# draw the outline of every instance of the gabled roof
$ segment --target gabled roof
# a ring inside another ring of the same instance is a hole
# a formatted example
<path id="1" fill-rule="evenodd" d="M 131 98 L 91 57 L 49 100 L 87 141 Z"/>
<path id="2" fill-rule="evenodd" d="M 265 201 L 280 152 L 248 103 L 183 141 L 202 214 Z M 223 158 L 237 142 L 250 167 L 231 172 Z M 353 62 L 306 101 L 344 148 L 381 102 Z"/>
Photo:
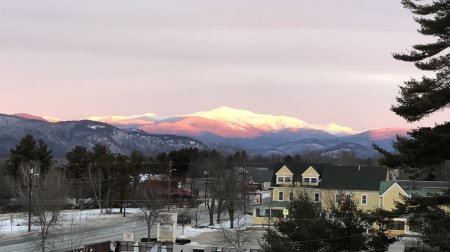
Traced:
<path id="1" fill-rule="evenodd" d="M 311 166 L 307 168 L 302 174 L 302 176 L 316 176 L 321 175 L 313 168 L 315 167 Z"/>
<path id="2" fill-rule="evenodd" d="M 395 182 L 396 181 L 381 181 L 380 184 L 379 191 L 379 195 L 381 195 L 385 193 Z"/>
<path id="3" fill-rule="evenodd" d="M 292 171 L 286 166 L 284 166 L 280 168 L 276 173 L 276 175 L 289 175 L 289 176 L 293 175 Z"/>
<path id="4" fill-rule="evenodd" d="M 322 168 L 321 181 L 319 187 L 323 189 L 351 190 L 359 190 L 378 191 L 380 186 L 380 181 L 385 181 L 387 172 L 387 167 L 351 166 L 330 166 Z"/>
<path id="5" fill-rule="evenodd" d="M 275 175 L 285 164 L 293 174 L 293 180 L 296 181 L 301 181 L 301 174 L 305 171 L 311 166 L 312 166 L 320 175 L 323 168 L 324 167 L 331 166 L 331 164 L 317 163 L 276 163 L 272 165 L 271 170 L 273 171 L 272 178 L 272 185 L 276 185 L 276 177 Z"/>
<path id="6" fill-rule="evenodd" d="M 307 170 L 311 165 L 320 175 L 320 182 L 319 187 L 323 189 L 350 190 L 360 190 L 377 191 L 379 190 L 380 182 L 386 180 L 387 168 L 385 167 L 352 166 L 332 166 L 331 164 L 317 163 L 285 163 L 287 164 L 280 163 L 273 165 L 277 168 L 273 169 L 272 185 L 276 185 L 275 176 L 276 172 L 285 165 L 294 173 L 294 181 L 301 181 L 301 174 Z"/>
<path id="7" fill-rule="evenodd" d="M 380 184 L 379 195 L 384 196 L 385 193 L 395 186 L 399 188 L 400 190 L 405 196 L 409 196 L 410 194 L 401 187 L 397 182 L 398 181 L 382 181 Z"/>

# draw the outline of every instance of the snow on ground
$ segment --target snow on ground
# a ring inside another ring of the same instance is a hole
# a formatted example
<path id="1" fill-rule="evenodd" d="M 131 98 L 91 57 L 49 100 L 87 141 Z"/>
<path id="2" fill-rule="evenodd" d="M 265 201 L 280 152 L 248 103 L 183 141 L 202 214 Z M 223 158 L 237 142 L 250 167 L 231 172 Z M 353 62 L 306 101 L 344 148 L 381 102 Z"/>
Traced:
<path id="1" fill-rule="evenodd" d="M 21 213 L 19 218 L 14 217 L 17 215 L 12 215 L 12 226 L 11 223 L 11 215 L 7 214 L 9 215 L 2 215 L 0 219 L 0 235 L 3 234 L 10 234 L 23 233 L 28 231 L 28 222 L 27 218 L 22 217 Z"/>
<path id="2" fill-rule="evenodd" d="M 97 221 L 108 219 L 112 219 L 120 217 L 120 208 L 113 208 L 111 214 L 101 213 L 99 209 L 75 210 L 66 210 L 61 212 L 60 220 L 60 224 L 63 226 L 72 224 L 79 225 L 92 224 Z M 11 235 L 25 233 L 28 231 L 28 217 L 27 213 L 16 213 L 14 214 L 4 214 L 0 215 L 0 235 Z M 127 214 L 135 214 L 141 211 L 139 208 L 127 208 L 126 211 Z M 33 230 L 37 230 L 37 226 L 32 226 Z M 12 219 L 12 226 L 11 223 L 11 217 Z"/>
<path id="3" fill-rule="evenodd" d="M 61 228 L 69 227 L 71 225 L 95 225 L 105 220 L 109 222 L 113 221 L 114 219 L 123 220 L 119 208 L 113 208 L 111 214 L 101 213 L 99 209 L 77 210 L 67 210 L 61 212 L 60 221 Z M 0 215 L 0 236 L 5 235 L 13 235 L 26 233 L 28 229 L 28 217 L 27 213 L 17 213 L 13 215 L 11 227 L 11 214 L 6 214 Z M 221 223 L 206 227 L 196 228 L 190 225 L 185 225 L 183 233 L 182 225 L 177 225 L 178 235 L 181 238 L 185 238 L 194 237 L 204 233 L 215 232 L 223 228 L 229 228 L 230 224 L 229 219 Z M 247 215 L 236 217 L 234 223 L 235 228 L 244 229 L 252 225 L 252 216 Z M 142 210 L 138 208 L 127 208 L 125 213 L 132 215 L 139 214 Z M 38 230 L 35 225 L 32 230 Z"/>
<path id="4" fill-rule="evenodd" d="M 222 223 L 211 226 L 198 228 L 197 229 L 193 226 L 185 226 L 183 232 L 183 228 L 181 225 L 177 225 L 177 230 L 179 239 L 180 238 L 185 238 L 194 237 L 204 233 L 213 232 L 217 231 L 223 228 L 229 228 L 231 223 L 229 220 Z M 250 226 L 252 225 L 252 223 L 253 217 L 249 215 L 245 215 L 235 218 L 234 225 L 235 229 L 245 229 Z"/>

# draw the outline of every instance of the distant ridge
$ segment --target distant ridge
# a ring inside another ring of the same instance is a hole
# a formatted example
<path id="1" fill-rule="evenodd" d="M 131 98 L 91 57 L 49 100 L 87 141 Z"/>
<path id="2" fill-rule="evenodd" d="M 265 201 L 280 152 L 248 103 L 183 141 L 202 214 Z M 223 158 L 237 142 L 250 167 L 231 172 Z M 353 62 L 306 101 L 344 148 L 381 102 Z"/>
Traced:
<path id="1" fill-rule="evenodd" d="M 265 114 L 260 114 L 245 110 L 232 108 L 223 106 L 218 108 L 207 111 L 196 112 L 191 114 L 174 116 L 170 117 L 164 116 L 158 116 L 153 113 L 147 113 L 142 115 L 122 116 L 94 116 L 86 119 L 105 122 L 124 127 L 131 126 L 143 129 L 152 133 L 169 133 L 179 134 L 178 131 L 185 135 L 194 136 L 198 136 L 207 133 L 211 133 L 220 137 L 231 138 L 251 138 L 260 136 L 270 132 L 287 131 L 295 132 L 300 129 L 319 130 L 338 136 L 351 135 L 359 132 L 348 127 L 332 123 L 325 125 L 310 124 L 302 120 L 293 117 Z"/>
<path id="2" fill-rule="evenodd" d="M 302 154 L 312 152 L 321 153 L 327 156 L 337 156 L 350 153 L 361 158 L 375 157 L 377 153 L 371 148 L 374 143 L 388 150 L 393 151 L 392 144 L 395 139 L 396 135 L 406 135 L 408 129 L 402 128 L 378 128 L 360 132 L 354 130 L 349 127 L 331 123 L 325 125 L 311 124 L 299 119 L 291 117 L 267 114 L 259 114 L 247 110 L 230 108 L 224 106 L 212 110 L 174 116 L 160 116 L 153 113 L 138 114 L 129 116 L 93 116 L 86 119 L 111 124 L 128 133 L 167 134 L 194 138 L 208 144 L 209 148 L 219 148 L 219 146 L 227 146 L 226 148 L 246 149 L 253 155 L 263 155 L 280 154 L 285 155 Z M 46 117 L 40 117 L 22 113 L 15 116 L 23 118 L 44 121 Z M 60 118 L 51 121 L 59 122 Z"/>
<path id="3" fill-rule="evenodd" d="M 12 115 L 18 117 L 25 119 L 36 120 L 45 121 L 47 120 L 42 117 L 37 116 L 25 113 L 19 113 Z"/>
<path id="4" fill-rule="evenodd" d="M 86 120 L 78 121 L 68 121 L 51 123 L 44 120 L 28 119 L 18 116 L 0 114 L 0 156 L 8 156 L 10 149 L 14 147 L 25 134 L 31 134 L 36 138 L 41 138 L 46 141 L 50 148 L 52 149 L 55 156 L 60 157 L 77 145 L 85 146 L 89 148 L 98 143 L 106 145 L 114 152 L 128 154 L 134 150 L 140 150 L 146 153 L 150 153 L 155 154 L 161 152 L 166 152 L 183 148 L 195 148 L 204 149 L 208 146 L 202 142 L 192 138 L 182 136 L 168 135 L 152 134 L 138 130 L 138 131 L 120 129 L 114 126 L 105 123 Z"/>

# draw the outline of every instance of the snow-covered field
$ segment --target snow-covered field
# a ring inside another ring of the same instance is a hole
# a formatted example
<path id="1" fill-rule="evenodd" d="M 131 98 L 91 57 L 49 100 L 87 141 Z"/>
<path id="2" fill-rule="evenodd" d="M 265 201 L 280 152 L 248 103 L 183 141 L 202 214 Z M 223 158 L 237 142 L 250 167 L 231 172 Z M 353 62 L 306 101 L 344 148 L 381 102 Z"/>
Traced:
<path id="1" fill-rule="evenodd" d="M 230 226 L 230 221 L 228 220 L 220 224 L 216 224 L 213 226 L 209 226 L 205 228 L 197 228 L 197 229 L 193 226 L 185 226 L 183 232 L 183 227 L 179 225 L 177 227 L 178 233 L 178 237 L 181 238 L 188 238 L 197 236 L 201 234 L 210 232 L 214 232 L 223 228 L 229 228 Z M 252 223 L 253 217 L 248 215 L 244 215 L 236 218 L 235 219 L 234 223 L 234 227 L 240 229 L 245 229 L 250 226 L 252 225 Z"/>
<path id="2" fill-rule="evenodd" d="M 72 225 L 78 226 L 83 225 L 92 225 L 106 219 L 110 220 L 116 218 L 120 218 L 119 209 L 114 207 L 111 214 L 101 214 L 100 209 L 78 210 L 71 210 L 63 211 L 60 216 L 60 224 L 63 228 Z M 28 231 L 28 217 L 27 213 L 17 213 L 13 214 L 0 214 L 0 235 L 11 235 L 25 233 Z M 130 208 L 126 210 L 126 214 L 133 214 L 137 213 L 141 210 L 139 209 Z M 37 227 L 33 225 L 33 230 L 37 230 Z"/>
<path id="3" fill-rule="evenodd" d="M 122 215 L 119 212 L 119 208 L 112 209 L 112 214 L 100 213 L 100 209 L 78 210 L 66 210 L 61 213 L 59 221 L 59 227 L 63 229 L 73 228 L 75 226 L 93 226 L 107 222 L 110 223 L 116 219 L 122 221 L 123 221 Z M 4 214 L 0 215 L 0 236 L 9 235 L 15 235 L 27 233 L 28 227 L 28 217 L 27 213 L 17 213 L 13 214 Z M 213 232 L 217 231 L 223 228 L 229 228 L 230 224 L 229 220 L 213 226 L 199 228 L 195 228 L 193 224 L 184 226 L 184 228 L 180 225 L 177 226 L 179 238 L 188 238 L 197 236 L 204 233 Z M 235 228 L 244 229 L 252 225 L 252 216 L 246 215 L 235 218 L 234 224 Z M 138 208 L 128 208 L 126 211 L 131 220 L 142 211 Z M 33 230 L 37 230 L 39 227 L 33 226 Z"/>

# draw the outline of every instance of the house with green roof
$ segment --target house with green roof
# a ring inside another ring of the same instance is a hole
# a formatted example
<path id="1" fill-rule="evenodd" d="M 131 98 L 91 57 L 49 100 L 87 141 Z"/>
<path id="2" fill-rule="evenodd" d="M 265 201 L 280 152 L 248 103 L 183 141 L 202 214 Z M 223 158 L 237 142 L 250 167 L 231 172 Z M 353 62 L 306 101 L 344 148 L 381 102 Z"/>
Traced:
<path id="1" fill-rule="evenodd" d="M 379 189 L 380 207 L 386 210 L 392 210 L 396 208 L 396 203 L 403 201 L 405 197 L 426 197 L 439 196 L 444 194 L 450 192 L 450 182 L 438 181 L 425 181 L 403 180 L 393 180 L 389 181 L 381 181 Z M 407 216 L 392 219 L 387 227 L 389 235 L 395 236 L 402 235 L 409 230 L 408 220 Z"/>
<path id="2" fill-rule="evenodd" d="M 427 197 L 439 195 L 442 195 L 450 190 L 450 182 L 440 181 L 425 181 L 403 180 L 398 180 L 394 181 L 384 181 L 380 183 L 379 191 L 380 199 L 380 207 L 387 210 L 392 210 L 396 207 L 395 203 L 403 201 L 403 197 L 415 197 L 413 196 Z"/>
<path id="3" fill-rule="evenodd" d="M 314 202 L 327 209 L 345 195 L 352 196 L 360 208 L 365 210 L 377 208 L 379 205 L 379 190 L 380 182 L 388 180 L 388 175 L 387 168 L 383 167 L 353 166 L 334 166 L 327 164 L 282 164 L 274 170 L 271 189 L 272 189 L 272 201 L 254 208 L 253 224 L 269 224 L 277 218 L 284 217 L 289 206 L 289 203 L 301 194 L 306 194 Z"/>

